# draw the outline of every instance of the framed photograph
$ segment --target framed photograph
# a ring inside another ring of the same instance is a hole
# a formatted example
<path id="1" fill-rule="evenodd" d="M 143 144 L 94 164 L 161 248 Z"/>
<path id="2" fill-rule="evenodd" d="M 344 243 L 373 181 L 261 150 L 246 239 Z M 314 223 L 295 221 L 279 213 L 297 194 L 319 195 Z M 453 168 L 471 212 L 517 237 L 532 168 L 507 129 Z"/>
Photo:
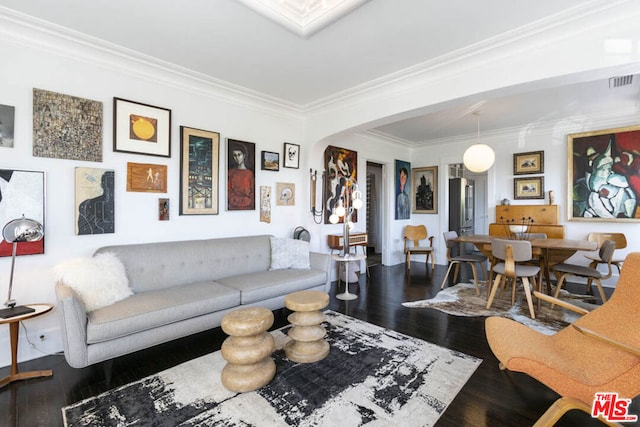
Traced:
<path id="1" fill-rule="evenodd" d="M 218 214 L 219 192 L 219 148 L 220 138 L 219 133 L 182 126 L 180 127 L 181 143 L 180 192 L 180 215 L 213 215 Z"/>
<path id="2" fill-rule="evenodd" d="M 167 165 L 139 163 L 135 163 L 127 162 L 127 192 L 142 192 L 165 193 L 167 192 Z"/>
<path id="3" fill-rule="evenodd" d="M 16 250 L 16 255 L 38 254 L 44 254 L 44 242 L 46 238 L 47 230 L 45 222 L 45 172 L 10 169 L 0 169 L 0 227 L 4 227 L 9 221 L 20 218 L 23 214 L 26 218 L 34 219 L 44 226 L 45 237 L 39 241 L 18 243 Z M 0 232 L 0 256 L 7 257 L 12 255 L 13 244 L 5 241 Z"/>
<path id="4" fill-rule="evenodd" d="M 514 175 L 534 174 L 543 173 L 544 171 L 544 151 L 533 151 L 535 152 L 514 153 L 513 158 L 513 171 Z"/>
<path id="5" fill-rule="evenodd" d="M 33 88 L 33 145 L 32 150 L 33 156 L 38 157 L 102 162 L 103 146 L 103 102 Z"/>
<path id="6" fill-rule="evenodd" d="M 640 150 L 640 126 L 626 127 L 572 134 L 568 135 L 568 219 L 580 221 L 623 222 L 640 222 L 640 209 L 638 209 L 638 197 L 640 193 L 640 158 L 637 154 Z"/>
<path id="7" fill-rule="evenodd" d="M 114 180 L 115 170 L 83 167 L 75 167 L 75 174 L 75 235 L 82 235 L 109 234 L 115 233 L 115 205 L 114 200 L 115 189 Z"/>
<path id="8" fill-rule="evenodd" d="M 284 142 L 284 159 L 283 166 L 287 168 L 299 168 L 300 145 L 289 143 Z"/>
<path id="9" fill-rule="evenodd" d="M 413 213 L 435 214 L 438 213 L 437 199 L 438 193 L 438 167 L 436 166 L 430 167 L 415 168 L 412 170 L 413 194 Z"/>
<path id="10" fill-rule="evenodd" d="M 277 196 L 276 203 L 277 206 L 295 206 L 295 183 L 285 183 L 277 182 L 276 185 L 276 192 Z"/>
<path id="11" fill-rule="evenodd" d="M 411 176 L 411 166 L 409 162 L 399 160 L 395 160 L 395 185 L 396 189 L 395 196 L 396 200 L 395 211 L 395 219 L 400 220 L 409 219 L 411 210 L 411 197 L 406 193 L 412 191 Z"/>
<path id="12" fill-rule="evenodd" d="M 171 157 L 171 110 L 114 97 L 114 151 L 165 157 Z"/>
<path id="13" fill-rule="evenodd" d="M 535 177 L 521 178 L 514 178 L 514 199 L 544 199 L 545 195 L 544 188 L 544 177 L 540 176 Z"/>
<path id="14" fill-rule="evenodd" d="M 279 171 L 279 153 L 266 151 L 261 151 L 261 169 L 264 170 L 275 171 Z"/>
<path id="15" fill-rule="evenodd" d="M 15 111 L 15 106 L 1 105 L 0 103 L 0 147 L 12 148 L 14 145 L 14 133 Z"/>
<path id="16" fill-rule="evenodd" d="M 227 210 L 231 211 L 240 210 L 255 210 L 255 143 L 247 142 L 227 138 Z"/>

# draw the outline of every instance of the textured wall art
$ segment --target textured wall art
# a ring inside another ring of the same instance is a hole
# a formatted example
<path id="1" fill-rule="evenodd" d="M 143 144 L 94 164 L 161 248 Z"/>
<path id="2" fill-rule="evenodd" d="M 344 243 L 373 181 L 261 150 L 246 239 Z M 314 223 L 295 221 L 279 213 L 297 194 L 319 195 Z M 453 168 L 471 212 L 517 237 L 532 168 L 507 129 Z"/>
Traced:
<path id="1" fill-rule="evenodd" d="M 52 158 L 102 162 L 103 106 L 102 102 L 57 93 L 34 88 L 33 93 L 33 156 Z"/>
<path id="2" fill-rule="evenodd" d="M 44 226 L 45 187 L 44 178 L 44 172 L 7 169 L 0 169 L 0 229 L 10 221 L 24 216 L 39 222 Z M 36 242 L 22 242 L 17 245 L 17 255 L 34 254 L 44 253 L 44 238 Z M 12 256 L 12 244 L 1 239 L 0 244 L 0 256 Z"/>
<path id="3" fill-rule="evenodd" d="M 114 179 L 115 174 L 114 170 L 80 167 L 76 167 L 75 172 L 75 222 L 76 226 L 75 231 L 77 235 L 107 234 L 114 233 L 115 226 Z"/>
<path id="4" fill-rule="evenodd" d="M 260 222 L 271 223 L 271 186 L 260 186 Z"/>
<path id="5" fill-rule="evenodd" d="M 11 106 L 4 105 L 0 105 L 0 147 L 11 148 L 14 144 L 14 129 L 15 111 L 15 107 Z"/>

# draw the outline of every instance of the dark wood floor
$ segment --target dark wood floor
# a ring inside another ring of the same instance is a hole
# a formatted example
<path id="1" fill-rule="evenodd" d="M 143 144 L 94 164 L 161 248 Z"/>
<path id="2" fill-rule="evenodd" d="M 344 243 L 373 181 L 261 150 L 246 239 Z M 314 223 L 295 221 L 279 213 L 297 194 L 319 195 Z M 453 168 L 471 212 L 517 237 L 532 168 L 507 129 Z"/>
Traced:
<path id="1" fill-rule="evenodd" d="M 483 362 L 439 420 L 437 426 L 531 426 L 558 397 L 554 392 L 524 374 L 501 371 L 487 344 L 484 331 L 484 318 L 467 318 L 451 316 L 432 309 L 411 309 L 401 306 L 402 302 L 428 298 L 436 294 L 445 271 L 445 266 L 437 266 L 433 273 L 429 267 L 427 275 L 423 263 L 413 262 L 410 276 L 406 274 L 404 264 L 390 267 L 371 266 L 369 280 L 362 276 L 359 284 L 350 284 L 350 291 L 359 294 L 358 300 L 346 302 L 335 299 L 336 283 L 332 287 L 330 309 L 455 350 L 481 358 Z M 16 382 L 0 390 L 0 426 L 62 426 L 61 407 L 73 403 L 219 349 L 225 336 L 219 327 L 215 329 L 110 361 L 82 369 L 70 368 L 61 355 L 47 356 L 20 364 L 20 370 L 53 369 L 54 377 Z M 557 426 L 602 426 L 585 414 L 573 410 L 559 422 Z M 276 312 L 275 328 L 285 326 L 287 313 L 284 309 Z M 640 414 L 640 399 L 635 398 L 630 413 Z M 8 374 L 9 367 L 0 369 L 0 378 Z"/>

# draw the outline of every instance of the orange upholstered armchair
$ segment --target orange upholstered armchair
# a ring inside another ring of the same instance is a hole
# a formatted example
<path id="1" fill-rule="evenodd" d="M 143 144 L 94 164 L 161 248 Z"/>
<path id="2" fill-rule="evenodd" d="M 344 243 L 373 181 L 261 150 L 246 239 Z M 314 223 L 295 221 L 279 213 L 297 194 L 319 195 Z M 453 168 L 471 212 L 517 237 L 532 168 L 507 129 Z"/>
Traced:
<path id="1" fill-rule="evenodd" d="M 620 398 L 633 399 L 640 394 L 640 287 L 637 282 L 640 275 L 640 251 L 627 256 L 616 288 L 608 302 L 583 316 L 575 322 L 551 336 L 544 335 L 521 324 L 505 318 L 491 317 L 486 320 L 486 334 L 490 347 L 500 362 L 501 368 L 526 373 L 551 388 L 561 396 L 534 425 L 539 426 L 553 425 L 567 410 L 578 409 L 591 413 L 595 392 L 617 392 Z"/>

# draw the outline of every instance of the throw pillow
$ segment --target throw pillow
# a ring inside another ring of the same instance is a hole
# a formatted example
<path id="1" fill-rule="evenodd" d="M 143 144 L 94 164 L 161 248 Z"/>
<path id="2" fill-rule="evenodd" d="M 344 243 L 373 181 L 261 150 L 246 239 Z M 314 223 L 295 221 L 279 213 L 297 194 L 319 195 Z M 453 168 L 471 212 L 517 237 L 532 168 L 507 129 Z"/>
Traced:
<path id="1" fill-rule="evenodd" d="M 57 280 L 63 282 L 68 286 L 74 289 L 85 305 L 87 312 L 110 305 L 133 295 L 126 273 L 125 267 L 114 253 L 101 253 L 89 258 L 82 258 L 72 259 L 59 264 L 53 269 Z"/>
<path id="2" fill-rule="evenodd" d="M 287 269 L 291 268 L 302 269 L 310 269 L 309 242 L 299 240 L 283 238 L 277 238 L 271 237 L 271 265 L 270 270 Z"/>

